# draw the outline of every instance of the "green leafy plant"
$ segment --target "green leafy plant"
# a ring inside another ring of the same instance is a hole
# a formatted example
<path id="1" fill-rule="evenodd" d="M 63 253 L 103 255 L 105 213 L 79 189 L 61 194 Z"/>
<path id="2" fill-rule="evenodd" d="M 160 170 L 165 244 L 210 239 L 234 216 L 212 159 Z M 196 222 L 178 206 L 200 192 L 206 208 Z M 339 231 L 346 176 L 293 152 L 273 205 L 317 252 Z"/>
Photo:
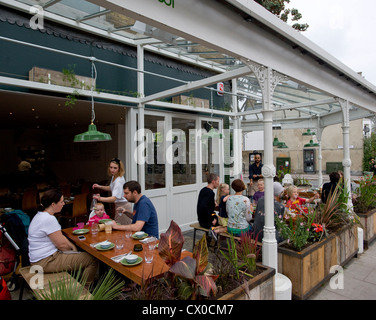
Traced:
<path id="1" fill-rule="evenodd" d="M 249 232 L 245 233 L 242 233 L 240 237 L 240 242 L 237 243 L 237 247 L 238 255 L 241 260 L 245 262 L 246 270 L 252 272 L 256 270 L 256 262 L 258 258 L 261 248 L 261 246 L 258 246 L 258 233 L 256 236 L 255 232 Z"/>
<path id="2" fill-rule="evenodd" d="M 80 82 L 76 76 L 74 71 L 75 65 L 71 66 L 69 64 L 68 69 L 64 68 L 62 70 L 63 76 L 63 80 L 64 82 L 68 82 L 71 87 L 77 87 L 80 83 Z M 78 90 L 74 90 L 72 94 L 66 96 L 68 100 L 65 102 L 65 106 L 67 106 L 71 107 L 77 102 L 77 98 L 79 94 Z"/>
<path id="3" fill-rule="evenodd" d="M 310 235 L 310 230 L 314 219 L 314 215 L 308 214 L 297 215 L 294 219 L 291 215 L 286 219 L 282 216 L 276 216 L 275 218 L 276 226 L 279 231 L 281 235 L 287 242 L 287 244 L 297 251 L 301 251 L 301 249 L 309 243 Z"/>
<path id="4" fill-rule="evenodd" d="M 376 207 L 376 181 L 373 180 L 374 177 L 366 176 L 361 178 L 359 182 L 359 186 L 355 193 L 354 201 L 354 208 L 355 212 L 363 213 L 368 211 Z"/>
<path id="5" fill-rule="evenodd" d="M 160 256 L 170 268 L 169 273 L 173 275 L 171 286 L 177 286 L 178 296 L 181 299 L 196 299 L 200 296 L 209 297 L 216 294 L 217 289 L 215 283 L 216 276 L 205 273 L 210 267 L 208 260 L 208 249 L 205 235 L 196 245 L 193 251 L 192 257 L 187 256 L 181 260 L 181 252 L 184 242 L 184 238 L 178 225 L 172 220 L 170 226 L 166 233 L 162 234 L 158 248 Z"/>
<path id="6" fill-rule="evenodd" d="M 226 253 L 222 250 L 220 250 L 220 251 L 222 255 L 230 264 L 234 270 L 235 272 L 235 279 L 239 279 L 240 277 L 240 270 L 244 268 L 247 264 L 247 263 L 241 260 L 238 254 L 237 246 L 233 235 L 230 235 L 229 239 L 227 239 L 227 249 L 228 253 Z"/>
<path id="7" fill-rule="evenodd" d="M 94 287 L 91 294 L 85 289 L 87 281 L 87 274 L 81 272 L 81 266 L 78 270 L 73 272 L 71 276 L 65 276 L 53 283 L 49 282 L 49 286 L 48 289 L 44 289 L 34 293 L 37 300 L 112 300 L 118 297 L 120 294 L 124 285 L 124 282 L 117 279 L 111 268 L 108 273 L 100 279 L 96 286 Z"/>

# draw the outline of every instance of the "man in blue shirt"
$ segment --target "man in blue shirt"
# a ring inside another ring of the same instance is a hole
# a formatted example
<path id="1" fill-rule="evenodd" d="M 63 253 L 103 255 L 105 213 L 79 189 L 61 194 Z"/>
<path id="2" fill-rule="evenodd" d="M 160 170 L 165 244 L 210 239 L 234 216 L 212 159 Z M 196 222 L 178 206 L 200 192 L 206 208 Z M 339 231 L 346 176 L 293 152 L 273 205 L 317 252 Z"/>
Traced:
<path id="1" fill-rule="evenodd" d="M 140 184 L 136 181 L 127 181 L 123 186 L 124 196 L 130 203 L 134 203 L 133 213 L 132 224 L 126 225 L 118 225 L 114 220 L 112 226 L 114 230 L 120 230 L 136 232 L 141 230 L 149 235 L 154 237 L 159 238 L 158 216 L 157 215 L 156 210 L 150 199 L 145 196 L 141 194 L 141 188 Z"/>

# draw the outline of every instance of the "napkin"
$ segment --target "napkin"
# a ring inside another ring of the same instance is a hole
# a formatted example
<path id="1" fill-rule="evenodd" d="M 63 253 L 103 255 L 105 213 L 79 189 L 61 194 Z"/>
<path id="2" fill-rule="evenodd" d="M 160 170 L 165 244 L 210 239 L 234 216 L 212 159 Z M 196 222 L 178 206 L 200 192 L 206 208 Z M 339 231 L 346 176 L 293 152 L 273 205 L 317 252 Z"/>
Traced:
<path id="1" fill-rule="evenodd" d="M 148 240 L 150 240 L 154 237 L 148 237 L 146 238 L 138 241 L 142 242 L 140 243 L 146 243 L 150 241 Z"/>
<path id="2" fill-rule="evenodd" d="M 110 258 L 115 262 L 119 263 L 125 256 L 131 253 L 133 252 L 127 253 Z"/>

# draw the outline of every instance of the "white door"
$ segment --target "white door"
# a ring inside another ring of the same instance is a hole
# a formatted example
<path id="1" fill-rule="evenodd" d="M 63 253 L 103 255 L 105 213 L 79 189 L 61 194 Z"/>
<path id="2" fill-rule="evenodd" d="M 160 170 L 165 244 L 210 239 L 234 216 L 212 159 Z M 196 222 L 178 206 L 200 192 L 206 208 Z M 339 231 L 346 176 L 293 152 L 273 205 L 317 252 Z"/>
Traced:
<path id="1" fill-rule="evenodd" d="M 144 194 L 151 199 L 158 213 L 159 227 L 160 232 L 166 231 L 173 219 L 183 231 L 189 229 L 189 224 L 197 221 L 196 209 L 198 194 L 202 187 L 206 185 L 206 172 L 216 172 L 223 180 L 223 162 L 220 155 L 223 154 L 223 144 L 222 139 L 202 137 L 202 133 L 208 133 L 203 127 L 208 127 L 208 123 L 218 130 L 222 130 L 222 121 L 198 116 L 174 113 L 164 113 L 145 110 L 144 119 L 144 138 L 136 145 L 143 150 L 142 164 L 138 163 L 136 170 Z M 139 174 L 142 169 L 144 174 Z M 135 176 L 134 171 L 131 176 Z"/>

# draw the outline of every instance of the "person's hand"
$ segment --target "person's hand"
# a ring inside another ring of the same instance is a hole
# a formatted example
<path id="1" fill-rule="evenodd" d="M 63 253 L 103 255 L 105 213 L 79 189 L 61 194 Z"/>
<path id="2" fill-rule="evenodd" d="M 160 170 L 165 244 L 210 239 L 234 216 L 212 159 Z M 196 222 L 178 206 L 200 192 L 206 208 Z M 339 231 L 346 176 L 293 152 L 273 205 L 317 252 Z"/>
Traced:
<path id="1" fill-rule="evenodd" d="M 100 189 L 100 185 L 98 184 L 93 184 L 92 188 L 95 189 L 96 188 Z"/>
<path id="2" fill-rule="evenodd" d="M 118 225 L 114 219 L 112 222 L 112 229 L 117 230 L 118 229 Z"/>
<path id="3" fill-rule="evenodd" d="M 99 200 L 100 196 L 100 194 L 94 194 L 93 197 L 94 198 L 92 199 Z"/>

